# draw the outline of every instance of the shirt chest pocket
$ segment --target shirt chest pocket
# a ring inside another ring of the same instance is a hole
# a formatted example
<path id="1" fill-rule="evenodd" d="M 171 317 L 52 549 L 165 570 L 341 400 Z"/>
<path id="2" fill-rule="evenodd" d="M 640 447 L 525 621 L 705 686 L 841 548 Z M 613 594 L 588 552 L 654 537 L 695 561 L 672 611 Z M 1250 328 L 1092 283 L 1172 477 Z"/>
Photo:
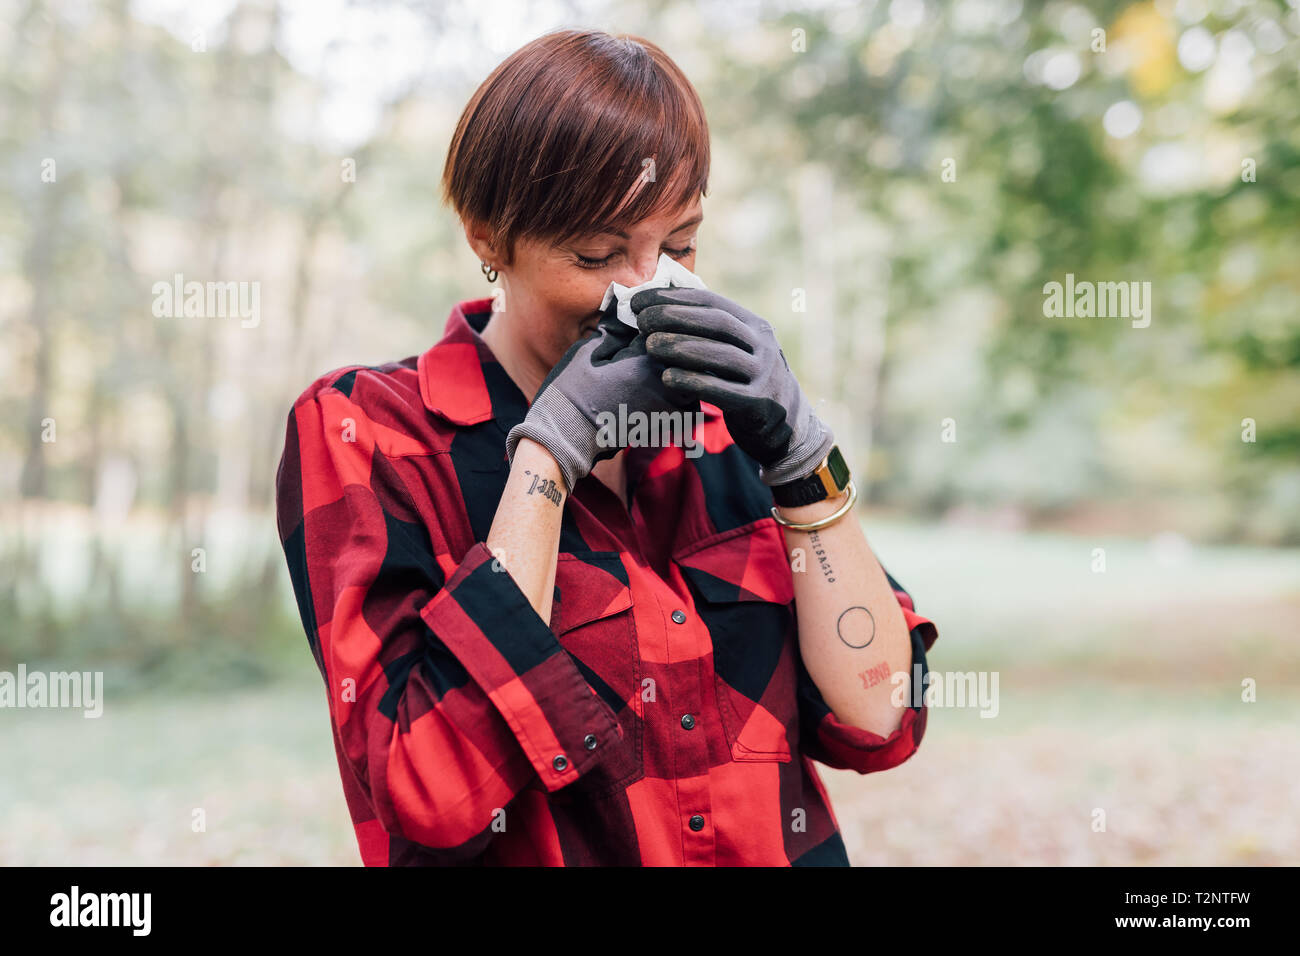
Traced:
<path id="1" fill-rule="evenodd" d="M 769 518 L 704 539 L 674 556 L 693 593 L 696 608 L 709 631 L 713 646 L 714 681 L 721 724 L 733 761 L 790 762 L 798 746 L 796 679 L 797 632 L 793 606 L 793 579 L 778 526 Z"/>
<path id="2" fill-rule="evenodd" d="M 563 649 L 568 652 L 593 691 L 616 713 L 623 739 L 598 742 L 610 749 L 602 762 L 567 789 L 592 796 L 619 789 L 639 778 L 642 772 L 642 722 L 634 704 L 640 686 L 641 666 L 633 616 L 633 603 L 626 572 L 617 551 L 559 552 L 556 570 L 556 593 L 553 601 L 550 625 Z"/>

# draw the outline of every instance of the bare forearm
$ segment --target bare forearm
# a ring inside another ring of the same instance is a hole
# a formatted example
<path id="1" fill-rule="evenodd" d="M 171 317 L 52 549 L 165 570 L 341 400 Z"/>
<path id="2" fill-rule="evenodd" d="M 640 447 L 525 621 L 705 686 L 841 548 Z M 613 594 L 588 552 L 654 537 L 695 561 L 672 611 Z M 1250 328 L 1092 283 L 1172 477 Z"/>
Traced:
<path id="1" fill-rule="evenodd" d="M 543 620 L 550 620 L 563 507 L 567 494 L 560 471 L 549 451 L 531 439 L 523 438 L 515 451 L 509 476 L 485 543 L 512 577 Z"/>
<path id="2" fill-rule="evenodd" d="M 783 528 L 788 550 L 803 549 L 804 571 L 793 574 L 801 654 L 807 670 L 840 722 L 886 736 L 898 728 L 904 712 L 890 701 L 895 687 L 889 678 L 896 672 L 910 673 L 911 645 L 901 607 L 855 516 L 851 513 L 820 531 L 806 532 Z M 844 499 L 779 510 L 783 517 L 802 523 L 812 522 L 833 512 Z"/>

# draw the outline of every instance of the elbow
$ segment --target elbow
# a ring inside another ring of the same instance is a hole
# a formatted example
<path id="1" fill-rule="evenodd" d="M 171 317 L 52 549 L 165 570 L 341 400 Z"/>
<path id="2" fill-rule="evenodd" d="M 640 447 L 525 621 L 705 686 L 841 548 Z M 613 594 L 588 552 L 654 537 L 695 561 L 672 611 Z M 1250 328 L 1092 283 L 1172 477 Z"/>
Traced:
<path id="1" fill-rule="evenodd" d="M 496 836 L 507 831 L 508 824 L 520 825 L 509 817 L 519 811 L 511 806 L 532 768 L 522 754 L 496 767 L 486 762 L 476 748 L 458 736 L 444 737 L 441 742 L 429 738 L 430 723 L 439 722 L 441 715 L 432 712 L 420 720 L 425 732 L 393 730 L 393 738 L 381 760 L 371 763 L 371 803 L 377 819 L 389 835 L 418 845 L 424 861 L 451 864 L 469 862 L 482 855 Z"/>

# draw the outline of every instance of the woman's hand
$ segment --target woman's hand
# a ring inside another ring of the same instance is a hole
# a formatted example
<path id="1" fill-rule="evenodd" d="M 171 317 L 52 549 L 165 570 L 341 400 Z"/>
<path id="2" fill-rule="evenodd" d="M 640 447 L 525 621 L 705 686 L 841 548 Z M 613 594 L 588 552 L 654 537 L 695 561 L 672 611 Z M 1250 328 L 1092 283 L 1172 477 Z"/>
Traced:
<path id="1" fill-rule="evenodd" d="M 710 402 L 723 411 L 727 428 L 736 444 L 760 464 L 760 478 L 768 485 L 777 485 L 811 474 L 835 442 L 829 428 L 818 418 L 792 372 L 768 322 L 721 295 L 706 289 L 663 288 L 639 291 L 630 300 L 650 356 L 664 363 L 663 381 L 670 389 Z"/>
<path id="2" fill-rule="evenodd" d="M 506 447 L 511 462 L 520 437 L 529 437 L 546 448 L 554 457 L 566 484 L 565 492 L 571 493 L 577 481 L 590 472 L 594 463 L 612 457 L 621 449 L 607 434 L 602 438 L 599 416 L 606 412 L 618 418 L 620 404 L 629 412 L 647 414 L 698 408 L 698 399 L 672 391 L 662 380 L 663 364 L 647 354 L 645 337 L 616 318 L 616 305 L 612 302 L 595 330 L 573 344 L 542 382 L 525 418 L 508 433 Z"/>

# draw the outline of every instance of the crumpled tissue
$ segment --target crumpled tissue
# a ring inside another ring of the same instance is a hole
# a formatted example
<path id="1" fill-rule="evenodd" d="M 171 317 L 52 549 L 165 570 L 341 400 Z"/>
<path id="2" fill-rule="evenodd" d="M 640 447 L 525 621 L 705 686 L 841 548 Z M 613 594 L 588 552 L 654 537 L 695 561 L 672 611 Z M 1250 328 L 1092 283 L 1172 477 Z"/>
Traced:
<path id="1" fill-rule="evenodd" d="M 707 289 L 703 281 L 679 262 L 666 253 L 661 253 L 654 276 L 645 282 L 632 287 L 627 287 L 615 282 L 611 282 L 605 293 L 599 311 L 604 312 L 612 300 L 617 300 L 617 318 L 630 327 L 637 328 L 637 319 L 630 306 L 630 300 L 635 293 L 645 289 L 674 287 Z"/>

